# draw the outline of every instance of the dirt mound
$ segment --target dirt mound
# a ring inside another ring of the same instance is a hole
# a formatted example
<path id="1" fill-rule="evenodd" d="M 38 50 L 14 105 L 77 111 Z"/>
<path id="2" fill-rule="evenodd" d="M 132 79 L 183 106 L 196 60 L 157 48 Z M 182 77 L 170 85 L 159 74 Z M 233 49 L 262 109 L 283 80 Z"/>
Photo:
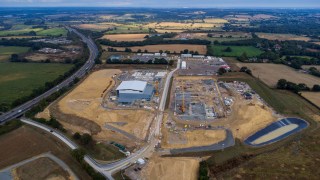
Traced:
<path id="1" fill-rule="evenodd" d="M 49 110 L 58 120 L 63 122 L 74 126 L 81 127 L 86 132 L 91 134 L 94 135 L 99 134 L 97 133 L 101 132 L 101 127 L 96 123 L 92 121 L 85 118 L 79 117 L 79 116 L 62 113 L 59 109 L 57 104 L 53 104 L 55 105 L 50 106 Z"/>

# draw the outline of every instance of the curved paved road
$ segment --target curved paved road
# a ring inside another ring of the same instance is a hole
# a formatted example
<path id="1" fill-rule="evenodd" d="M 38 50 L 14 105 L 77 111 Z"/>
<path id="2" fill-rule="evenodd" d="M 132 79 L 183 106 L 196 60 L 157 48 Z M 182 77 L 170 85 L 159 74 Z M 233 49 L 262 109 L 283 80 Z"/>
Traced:
<path id="1" fill-rule="evenodd" d="M 11 172 L 12 169 L 16 168 L 28 163 L 38 159 L 41 158 L 45 157 L 50 159 L 54 161 L 62 168 L 69 173 L 69 174 L 72 178 L 71 179 L 77 180 L 79 179 L 75 174 L 69 167 L 67 164 L 66 164 L 61 160 L 49 152 L 47 153 L 41 154 L 28 159 L 24 160 L 20 162 L 5 168 L 1 170 L 0 171 L 0 175 L 3 172 Z"/>
<path id="2" fill-rule="evenodd" d="M 20 116 L 30 109 L 35 105 L 52 94 L 60 90 L 61 88 L 69 86 L 70 83 L 76 78 L 82 78 L 86 73 L 89 70 L 93 67 L 95 62 L 94 61 L 98 54 L 98 49 L 97 47 L 91 38 L 88 38 L 83 35 L 73 28 L 67 27 L 68 30 L 75 33 L 81 38 L 84 43 L 86 43 L 90 51 L 90 55 L 86 63 L 76 72 L 58 85 L 54 87 L 46 92 L 31 100 L 15 108 L 8 112 L 1 115 L 0 118 L 0 124 L 4 123 Z"/>
<path id="3" fill-rule="evenodd" d="M 203 152 L 219 150 L 224 149 L 228 147 L 234 146 L 235 145 L 235 141 L 232 133 L 231 130 L 227 129 L 225 129 L 226 131 L 226 136 L 225 140 L 218 142 L 218 143 L 207 146 L 192 147 L 188 148 L 175 149 L 171 149 L 170 152 L 172 154 L 178 154 L 192 152 Z"/>

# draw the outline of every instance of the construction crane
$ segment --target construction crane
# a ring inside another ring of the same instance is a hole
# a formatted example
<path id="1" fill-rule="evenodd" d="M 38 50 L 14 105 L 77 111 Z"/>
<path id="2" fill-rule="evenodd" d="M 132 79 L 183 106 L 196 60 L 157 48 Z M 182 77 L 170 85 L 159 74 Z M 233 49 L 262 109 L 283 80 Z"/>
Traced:
<path id="1" fill-rule="evenodd" d="M 159 82 L 157 81 L 155 81 L 155 96 L 159 96 Z"/>
<path id="2" fill-rule="evenodd" d="M 184 88 L 184 84 L 182 84 L 182 105 L 180 107 L 181 112 L 184 113 L 185 111 L 185 97 Z"/>

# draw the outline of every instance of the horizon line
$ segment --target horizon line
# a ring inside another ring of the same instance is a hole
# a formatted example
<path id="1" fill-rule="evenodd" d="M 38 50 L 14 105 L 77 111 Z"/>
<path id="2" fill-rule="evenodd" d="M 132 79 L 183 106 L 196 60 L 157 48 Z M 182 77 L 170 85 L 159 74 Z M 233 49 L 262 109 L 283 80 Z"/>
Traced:
<path id="1" fill-rule="evenodd" d="M 227 7 L 229 6 L 221 7 L 178 7 L 179 6 L 173 7 L 164 7 L 144 6 L 139 7 L 135 6 L 0 6 L 0 8 L 144 8 L 163 9 L 175 9 L 179 8 L 184 9 L 320 9 L 320 5 L 319 7 L 295 7 L 263 7 L 261 6 L 253 7 L 247 6 L 249 7 Z"/>

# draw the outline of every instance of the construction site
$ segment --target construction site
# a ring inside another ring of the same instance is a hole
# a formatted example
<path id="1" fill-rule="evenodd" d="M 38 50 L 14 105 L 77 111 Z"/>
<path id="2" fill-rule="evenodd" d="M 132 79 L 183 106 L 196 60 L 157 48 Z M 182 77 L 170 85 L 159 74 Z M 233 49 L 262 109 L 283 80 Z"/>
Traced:
<path id="1" fill-rule="evenodd" d="M 194 148 L 203 146 L 207 146 L 224 141 L 227 137 L 227 130 L 232 131 L 233 137 L 243 139 L 252 133 L 257 131 L 267 124 L 275 121 L 278 117 L 270 107 L 261 99 L 259 95 L 255 93 L 247 83 L 235 81 L 233 82 L 222 82 L 211 76 L 176 76 L 173 80 L 170 97 L 169 111 L 164 118 L 162 132 L 162 139 L 159 147 L 166 149 Z"/>
<path id="2" fill-rule="evenodd" d="M 159 95 L 163 88 L 164 84 L 164 80 L 167 74 L 167 71 L 145 70 L 135 70 L 131 71 L 125 71 L 120 74 L 112 76 L 115 83 L 111 90 L 103 95 L 103 107 L 109 109 L 123 109 L 142 108 L 150 110 L 154 110 L 158 108 L 159 99 Z"/>
<path id="3" fill-rule="evenodd" d="M 178 72 L 179 75 L 186 76 L 208 76 L 217 75 L 217 73 L 220 68 L 224 68 L 229 72 L 230 68 L 226 62 L 221 58 L 209 56 L 197 55 L 186 54 L 182 54 L 181 57 L 182 61 L 181 64 L 181 68 Z"/>
<path id="4" fill-rule="evenodd" d="M 173 114 L 180 120 L 195 121 L 210 121 L 219 118 L 223 118 L 232 112 L 230 108 L 234 100 L 230 92 L 226 90 L 224 86 L 219 85 L 215 79 L 208 77 L 191 77 L 185 76 L 183 77 L 176 77 L 174 80 L 171 93 L 171 109 L 173 110 Z"/>

